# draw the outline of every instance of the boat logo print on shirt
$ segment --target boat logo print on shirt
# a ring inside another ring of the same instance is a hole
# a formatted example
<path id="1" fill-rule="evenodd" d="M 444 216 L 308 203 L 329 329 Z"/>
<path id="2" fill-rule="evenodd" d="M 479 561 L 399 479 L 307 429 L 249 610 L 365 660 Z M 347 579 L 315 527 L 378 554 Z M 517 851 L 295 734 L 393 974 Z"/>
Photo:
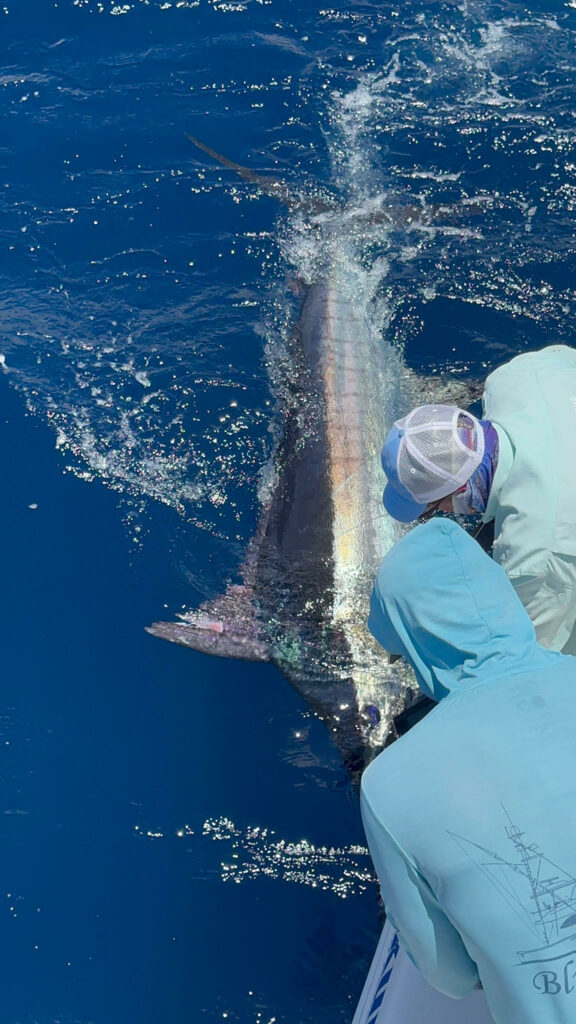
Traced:
<path id="1" fill-rule="evenodd" d="M 570 994 L 576 990 L 576 878 L 545 856 L 538 846 L 529 839 L 504 808 L 507 819 L 504 829 L 509 845 L 501 854 L 454 832 L 447 833 L 481 872 L 515 915 L 520 918 L 536 941 L 527 942 L 527 948 L 516 951 L 516 966 L 538 965 L 532 979 L 533 986 L 544 995 Z"/>

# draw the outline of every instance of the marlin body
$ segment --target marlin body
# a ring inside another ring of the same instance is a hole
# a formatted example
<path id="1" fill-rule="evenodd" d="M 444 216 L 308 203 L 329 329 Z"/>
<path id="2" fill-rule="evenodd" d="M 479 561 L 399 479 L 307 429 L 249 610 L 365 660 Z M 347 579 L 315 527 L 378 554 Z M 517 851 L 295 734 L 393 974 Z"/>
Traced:
<path id="1" fill-rule="evenodd" d="M 393 715 L 406 703 L 406 669 L 393 666 L 366 629 L 369 595 L 380 560 L 397 536 L 397 528 L 384 512 L 381 499 L 383 481 L 378 456 L 386 429 L 398 409 L 407 373 L 398 354 L 380 339 L 331 274 L 311 287 L 302 304 L 300 319 L 292 344 L 292 408 L 285 411 L 285 427 L 276 451 L 269 497 L 264 496 L 258 532 L 250 544 L 242 571 L 243 585 L 230 585 L 224 594 L 174 623 L 154 623 L 149 632 L 201 651 L 223 656 L 274 662 L 326 722 L 348 766 L 361 767 L 383 746 Z"/>
<path id="2" fill-rule="evenodd" d="M 400 535 L 400 527 L 386 515 L 382 503 L 383 476 L 379 456 L 386 430 L 415 400 L 432 400 L 404 364 L 401 356 L 371 325 L 349 268 L 335 259 L 327 264 L 325 275 L 310 286 L 302 302 L 299 320 L 287 353 L 290 379 L 283 411 L 283 430 L 273 458 L 272 480 L 263 495 L 259 525 L 241 569 L 242 583 L 229 585 L 224 594 L 181 616 L 180 621 L 149 626 L 150 633 L 212 655 L 273 662 L 325 721 L 349 769 L 354 775 L 382 748 L 390 734 L 392 717 L 412 699 L 416 686 L 403 662 L 392 664 L 366 628 L 370 592 L 381 558 Z"/>

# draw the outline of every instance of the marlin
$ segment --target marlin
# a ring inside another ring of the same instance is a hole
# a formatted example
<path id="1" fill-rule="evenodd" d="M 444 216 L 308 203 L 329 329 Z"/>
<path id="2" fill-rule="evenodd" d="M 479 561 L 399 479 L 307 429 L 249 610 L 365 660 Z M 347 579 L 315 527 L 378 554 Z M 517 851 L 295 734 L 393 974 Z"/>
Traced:
<path id="1" fill-rule="evenodd" d="M 381 559 L 400 535 L 401 527 L 386 514 L 382 504 L 383 475 L 378 456 L 388 428 L 410 405 L 435 400 L 427 384 L 425 394 L 421 380 L 408 370 L 399 351 L 374 328 L 349 266 L 338 258 L 328 236 L 339 220 L 325 213 L 333 208 L 321 198 L 294 196 L 287 186 L 244 168 L 190 137 L 201 150 L 251 184 L 311 219 L 313 230 L 326 232 L 326 265 L 320 278 L 306 287 L 287 354 L 290 381 L 284 388 L 283 427 L 272 461 L 271 479 L 261 495 L 261 511 L 256 533 L 249 544 L 241 569 L 241 583 L 231 583 L 222 595 L 180 615 L 177 622 L 156 622 L 147 630 L 154 635 L 217 656 L 274 663 L 326 724 L 353 777 L 389 740 L 393 717 L 413 699 L 418 688 L 403 661 L 392 664 L 366 628 L 370 591 Z M 400 212 L 404 224 L 418 215 L 412 206 Z M 381 217 L 390 221 L 393 213 L 380 210 Z"/>

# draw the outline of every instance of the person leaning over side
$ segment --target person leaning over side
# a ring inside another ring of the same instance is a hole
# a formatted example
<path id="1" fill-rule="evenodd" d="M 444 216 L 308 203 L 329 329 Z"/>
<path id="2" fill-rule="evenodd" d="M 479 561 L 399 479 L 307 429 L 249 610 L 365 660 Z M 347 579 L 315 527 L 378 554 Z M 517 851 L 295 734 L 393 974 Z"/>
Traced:
<path id="1" fill-rule="evenodd" d="M 383 751 L 365 770 L 361 784 L 362 816 L 387 915 L 409 956 L 429 983 L 450 997 L 462 997 L 481 981 L 493 1019 L 499 1024 L 574 1024 L 576 1013 L 576 658 L 547 650 L 536 641 L 534 628 L 503 569 L 485 554 L 473 538 L 452 520 L 438 517 L 409 531 L 384 558 L 371 597 L 369 629 L 386 651 L 403 656 L 413 668 L 422 691 L 439 704 L 409 732 Z"/>
<path id="2" fill-rule="evenodd" d="M 487 377 L 483 399 L 484 419 L 479 421 L 468 412 L 449 405 L 420 406 L 395 423 L 386 438 L 381 460 L 388 479 L 383 500 L 388 513 L 404 523 L 428 517 L 438 510 L 461 515 L 480 515 L 485 522 L 494 521 L 493 557 L 505 570 L 533 622 L 539 642 L 551 649 L 576 654 L 576 394 L 576 349 L 554 344 L 542 350 L 517 356 Z"/>

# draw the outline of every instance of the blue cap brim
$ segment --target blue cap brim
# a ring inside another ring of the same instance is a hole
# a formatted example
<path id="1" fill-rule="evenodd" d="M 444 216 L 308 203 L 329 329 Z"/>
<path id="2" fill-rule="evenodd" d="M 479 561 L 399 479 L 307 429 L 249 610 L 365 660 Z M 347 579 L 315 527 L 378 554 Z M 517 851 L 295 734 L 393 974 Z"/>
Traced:
<path id="1" fill-rule="evenodd" d="M 384 488 L 383 499 L 383 503 L 386 510 L 395 520 L 405 523 L 409 523 L 414 521 L 420 517 L 427 508 L 427 504 L 422 504 L 408 498 L 403 497 L 390 483 Z"/>

